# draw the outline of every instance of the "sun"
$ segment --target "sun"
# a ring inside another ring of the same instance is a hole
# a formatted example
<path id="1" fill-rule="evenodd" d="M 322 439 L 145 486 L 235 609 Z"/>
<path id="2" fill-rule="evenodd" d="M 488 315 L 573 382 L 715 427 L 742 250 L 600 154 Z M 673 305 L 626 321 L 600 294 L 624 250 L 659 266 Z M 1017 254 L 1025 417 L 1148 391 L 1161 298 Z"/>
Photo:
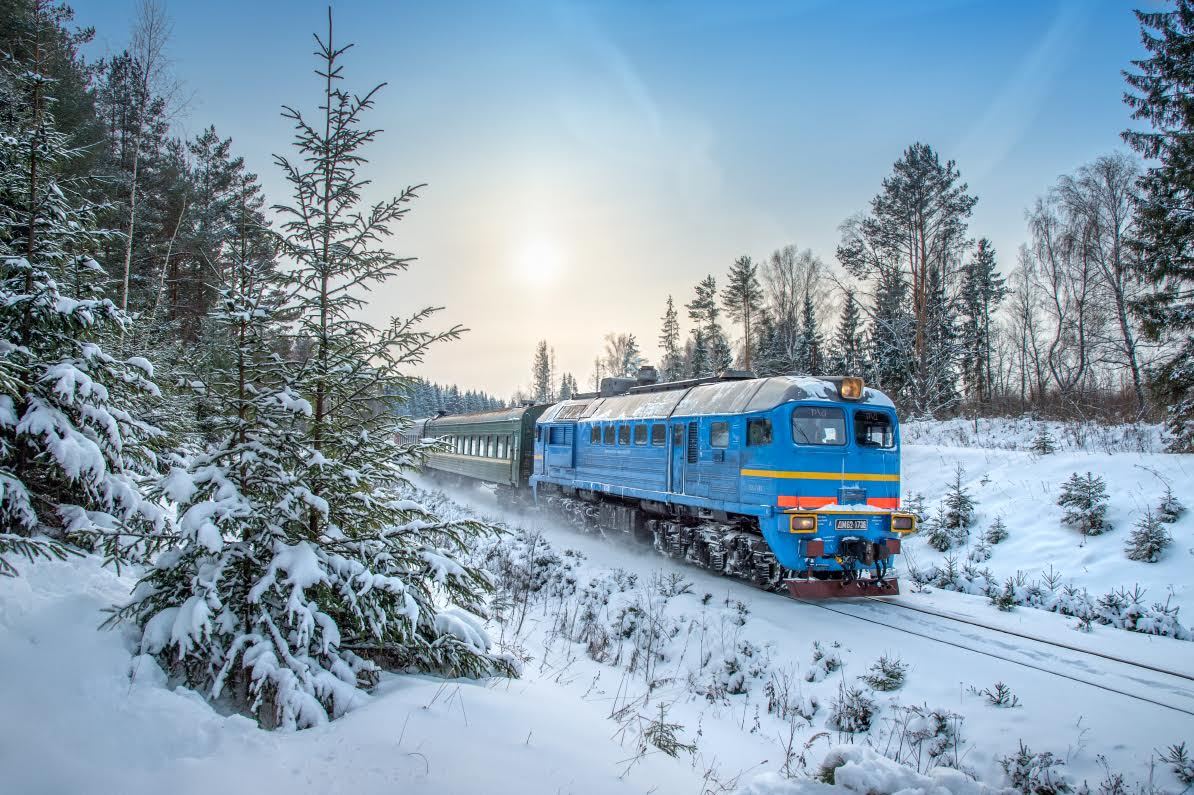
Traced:
<path id="1" fill-rule="evenodd" d="M 558 250 L 552 242 L 546 239 L 539 238 L 527 242 L 521 249 L 514 260 L 514 274 L 523 282 L 529 285 L 540 286 L 551 284 L 559 274 L 561 264 Z"/>

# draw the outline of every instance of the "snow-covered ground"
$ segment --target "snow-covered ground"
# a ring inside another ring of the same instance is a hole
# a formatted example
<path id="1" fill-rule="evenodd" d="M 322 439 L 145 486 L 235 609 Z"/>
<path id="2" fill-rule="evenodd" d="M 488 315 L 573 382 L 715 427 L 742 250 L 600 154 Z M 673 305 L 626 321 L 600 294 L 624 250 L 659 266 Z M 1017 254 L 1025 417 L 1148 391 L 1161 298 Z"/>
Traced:
<path id="1" fill-rule="evenodd" d="M 225 715 L 185 689 L 171 689 L 152 660 L 138 656 L 126 631 L 97 631 L 106 607 L 126 599 L 135 577 L 102 569 L 94 558 L 18 565 L 22 576 L 0 583 L 0 779 L 11 792 L 380 792 L 659 793 L 980 792 L 1009 783 L 1001 760 L 1024 748 L 1055 755 L 1053 774 L 1096 791 L 1112 772 L 1170 793 L 1184 789 L 1161 755 L 1194 735 L 1194 682 L 870 602 L 835 603 L 832 610 L 793 602 L 652 554 L 575 531 L 542 514 L 515 511 L 479 488 L 421 495 L 446 512 L 474 512 L 506 522 L 511 534 L 474 551 L 503 586 L 494 605 L 502 619 L 489 627 L 494 642 L 523 661 L 519 680 L 445 682 L 427 677 L 389 676 L 366 705 L 329 725 L 296 733 L 264 732 L 242 717 Z M 1099 592 L 1138 581 L 1158 595 L 1173 587 L 1175 601 L 1191 598 L 1190 550 L 1194 540 L 1189 514 L 1171 528 L 1176 540 L 1159 564 L 1131 563 L 1121 549 L 1134 511 L 1156 500 L 1167 477 L 1180 496 L 1194 494 L 1190 457 L 1068 449 L 1043 457 L 1014 449 L 968 448 L 946 427 L 928 429 L 904 450 L 904 488 L 925 493 L 931 508 L 956 462 L 964 462 L 983 528 L 996 513 L 1003 516 L 1010 534 L 985 564 L 1003 576 L 1052 564 L 1075 581 Z M 1194 674 L 1194 644 L 1098 625 L 1079 633 L 1075 619 L 1039 610 L 998 611 L 984 598 L 936 589 L 900 598 L 911 604 L 1073 646 Z M 1080 547 L 1075 531 L 1060 526 L 1056 487 L 1070 472 L 1088 469 L 1108 477 L 1115 530 Z M 895 690 L 876 689 L 865 680 L 881 656 L 905 664 L 904 683 Z M 839 790 L 810 780 L 828 758 Z M 939 554 L 916 540 L 906 546 L 923 561 Z M 996 706 L 999 683 L 1010 692 Z M 1008 431 L 1011 448 L 1025 440 Z"/>
<path id="2" fill-rule="evenodd" d="M 902 479 L 905 500 L 914 492 L 924 496 L 928 514 L 947 492 L 959 464 L 964 468 L 963 481 L 976 503 L 976 521 L 969 544 L 942 554 L 929 546 L 923 534 L 906 542 L 905 562 L 924 568 L 943 565 L 948 554 L 964 565 L 980 535 L 999 516 L 1008 528 L 1008 539 L 991 547 L 991 559 L 974 563 L 976 569 L 989 568 L 998 583 L 1023 572 L 1025 582 L 1042 581 L 1051 568 L 1061 583 L 1088 589 L 1095 598 L 1118 588 L 1144 588 L 1146 605 L 1157 602 L 1180 608 L 1179 619 L 1186 627 L 1194 625 L 1194 456 L 1161 453 L 1160 428 L 1146 425 L 1077 428 L 1056 423 L 1005 419 L 980 421 L 977 433 L 969 420 L 908 424 L 903 428 Z M 1062 483 L 1074 473 L 1099 475 L 1108 483 L 1110 532 L 1084 539 L 1079 531 L 1062 525 L 1063 510 L 1056 503 Z M 1150 508 L 1155 512 L 1167 486 L 1188 506 L 1185 514 L 1167 528 L 1174 540 L 1157 563 L 1131 561 L 1123 547 L 1135 524 Z M 1042 425 L 1049 428 L 1059 450 L 1046 456 L 1029 451 Z"/>

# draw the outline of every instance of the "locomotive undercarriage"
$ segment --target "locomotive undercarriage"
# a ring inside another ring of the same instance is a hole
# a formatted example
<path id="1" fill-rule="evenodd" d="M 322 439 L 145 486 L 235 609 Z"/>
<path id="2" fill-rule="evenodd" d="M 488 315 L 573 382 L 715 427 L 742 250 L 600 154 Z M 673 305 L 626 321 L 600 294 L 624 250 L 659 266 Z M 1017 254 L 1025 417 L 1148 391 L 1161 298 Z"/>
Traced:
<path id="1" fill-rule="evenodd" d="M 857 554 L 838 561 L 845 565 L 842 574 L 823 572 L 797 572 L 781 566 L 760 532 L 753 517 L 707 517 L 696 511 L 684 516 L 662 516 L 663 511 L 674 506 L 629 501 L 583 492 L 573 497 L 561 493 L 541 496 L 541 501 L 582 531 L 623 538 L 652 546 L 661 554 L 719 574 L 746 581 L 766 590 L 787 591 L 797 598 L 819 598 L 855 595 L 893 595 L 899 592 L 895 579 L 886 577 L 886 571 L 869 544 L 858 547 Z M 867 569 L 875 566 L 873 574 Z"/>

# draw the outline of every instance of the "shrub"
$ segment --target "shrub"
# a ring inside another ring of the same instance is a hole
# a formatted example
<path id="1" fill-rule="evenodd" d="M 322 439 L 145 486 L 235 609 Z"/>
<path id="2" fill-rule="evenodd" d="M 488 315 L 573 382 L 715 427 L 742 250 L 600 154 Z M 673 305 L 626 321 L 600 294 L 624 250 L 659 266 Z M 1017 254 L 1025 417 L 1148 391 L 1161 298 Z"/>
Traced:
<path id="1" fill-rule="evenodd" d="M 1036 436 L 1033 440 L 1030 446 L 1031 452 L 1041 455 L 1053 454 L 1056 450 L 1056 443 L 1047 426 L 1042 425 Z"/>
<path id="2" fill-rule="evenodd" d="M 1191 758 L 1186 749 L 1186 744 L 1184 742 L 1171 746 L 1161 758 L 1164 762 L 1168 763 L 1180 783 L 1188 787 L 1194 784 L 1194 758 Z"/>
<path id="3" fill-rule="evenodd" d="M 1008 578 L 1005 583 L 1001 591 L 994 593 L 990 596 L 990 602 L 1000 610 L 1006 612 L 1012 611 L 1018 603 L 1015 587 L 1016 583 L 1012 578 Z"/>
<path id="4" fill-rule="evenodd" d="M 883 655 L 871 666 L 867 674 L 862 677 L 863 681 L 874 690 L 887 692 L 898 690 L 904 683 L 908 665 L 897 658 L 893 658 Z"/>
<path id="5" fill-rule="evenodd" d="M 975 502 L 963 484 L 963 480 L 965 473 L 964 467 L 959 463 L 955 470 L 955 476 L 943 500 L 943 523 L 955 538 L 959 540 L 965 539 L 969 534 L 969 529 L 974 523 Z"/>
<path id="6" fill-rule="evenodd" d="M 877 704 L 859 688 L 847 687 L 843 684 L 838 687 L 838 693 L 831 706 L 827 726 L 842 732 L 854 733 L 865 732 L 870 729 L 877 709 Z"/>
<path id="7" fill-rule="evenodd" d="M 1020 702 L 1017 696 L 1014 695 L 1009 687 L 1004 682 L 997 682 L 992 688 L 982 690 L 982 693 L 991 705 L 1004 708 L 1011 708 L 1020 706 Z"/>
<path id="8" fill-rule="evenodd" d="M 1020 741 L 1018 753 L 999 758 L 999 763 L 1007 776 L 1012 787 L 1018 791 L 1032 795 L 1056 795 L 1073 792 L 1073 788 L 1061 769 L 1065 763 L 1050 752 L 1034 753 Z"/>
<path id="9" fill-rule="evenodd" d="M 1167 523 L 1174 523 L 1185 511 L 1185 507 L 1174 494 L 1171 488 L 1167 486 L 1157 511 L 1157 517 L 1160 522 Z"/>
<path id="10" fill-rule="evenodd" d="M 1065 509 L 1064 523 L 1081 530 L 1084 536 L 1101 534 L 1112 528 L 1105 518 L 1108 498 L 1105 480 L 1088 472 L 1084 476 L 1074 473 L 1063 485 L 1057 504 Z"/>
<path id="11" fill-rule="evenodd" d="M 969 561 L 973 563 L 981 563 L 990 559 L 992 555 L 991 547 L 985 538 L 980 538 L 979 543 L 972 548 L 968 554 Z"/>
<path id="12" fill-rule="evenodd" d="M 1165 548 L 1172 543 L 1172 537 L 1164 527 L 1161 520 L 1149 510 L 1138 520 L 1125 545 L 1125 553 L 1129 559 L 1142 562 L 1157 562 Z"/>
<path id="13" fill-rule="evenodd" d="M 1006 525 L 1001 517 L 996 517 L 984 535 L 983 540 L 987 543 L 993 545 L 997 544 L 1008 538 L 1008 531 Z"/>

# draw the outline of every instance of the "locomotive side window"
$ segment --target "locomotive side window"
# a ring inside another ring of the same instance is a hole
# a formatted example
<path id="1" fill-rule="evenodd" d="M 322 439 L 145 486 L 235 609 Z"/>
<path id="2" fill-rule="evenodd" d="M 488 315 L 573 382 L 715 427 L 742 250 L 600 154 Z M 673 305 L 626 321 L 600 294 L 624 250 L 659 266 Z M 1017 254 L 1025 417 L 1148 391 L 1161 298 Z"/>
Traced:
<path id="1" fill-rule="evenodd" d="M 634 445 L 647 445 L 648 432 L 646 424 L 636 424 L 634 427 Z"/>
<path id="2" fill-rule="evenodd" d="M 614 435 L 615 433 L 613 425 L 605 425 L 603 431 L 603 444 L 609 445 L 613 445 L 615 440 Z"/>
<path id="3" fill-rule="evenodd" d="M 630 426 L 623 424 L 618 426 L 618 445 L 630 445 Z"/>
<path id="4" fill-rule="evenodd" d="M 666 426 L 661 423 L 657 423 L 651 426 L 651 444 L 654 446 L 664 446 L 666 441 Z"/>
<path id="5" fill-rule="evenodd" d="M 727 448 L 729 445 L 729 435 L 728 422 L 713 422 L 710 427 L 710 446 L 716 448 Z"/>
<path id="6" fill-rule="evenodd" d="M 599 444 L 601 440 L 601 429 L 597 424 L 590 427 L 590 444 Z"/>
<path id="7" fill-rule="evenodd" d="M 748 446 L 758 446 L 767 445 L 772 442 L 772 428 L 770 420 L 765 418 L 748 420 L 747 431 L 747 442 Z"/>
<path id="8" fill-rule="evenodd" d="M 673 426 L 673 437 L 672 441 L 674 447 L 681 447 L 684 443 L 684 430 L 683 426 L 678 424 Z"/>
<path id="9" fill-rule="evenodd" d="M 844 412 L 840 408 L 831 407 L 797 406 L 793 411 L 792 426 L 793 439 L 797 444 L 841 446 L 846 443 Z"/>
<path id="10" fill-rule="evenodd" d="M 854 415 L 855 433 L 855 439 L 858 446 L 891 449 L 895 447 L 894 432 L 890 417 L 886 413 L 871 411 L 856 411 Z"/>

